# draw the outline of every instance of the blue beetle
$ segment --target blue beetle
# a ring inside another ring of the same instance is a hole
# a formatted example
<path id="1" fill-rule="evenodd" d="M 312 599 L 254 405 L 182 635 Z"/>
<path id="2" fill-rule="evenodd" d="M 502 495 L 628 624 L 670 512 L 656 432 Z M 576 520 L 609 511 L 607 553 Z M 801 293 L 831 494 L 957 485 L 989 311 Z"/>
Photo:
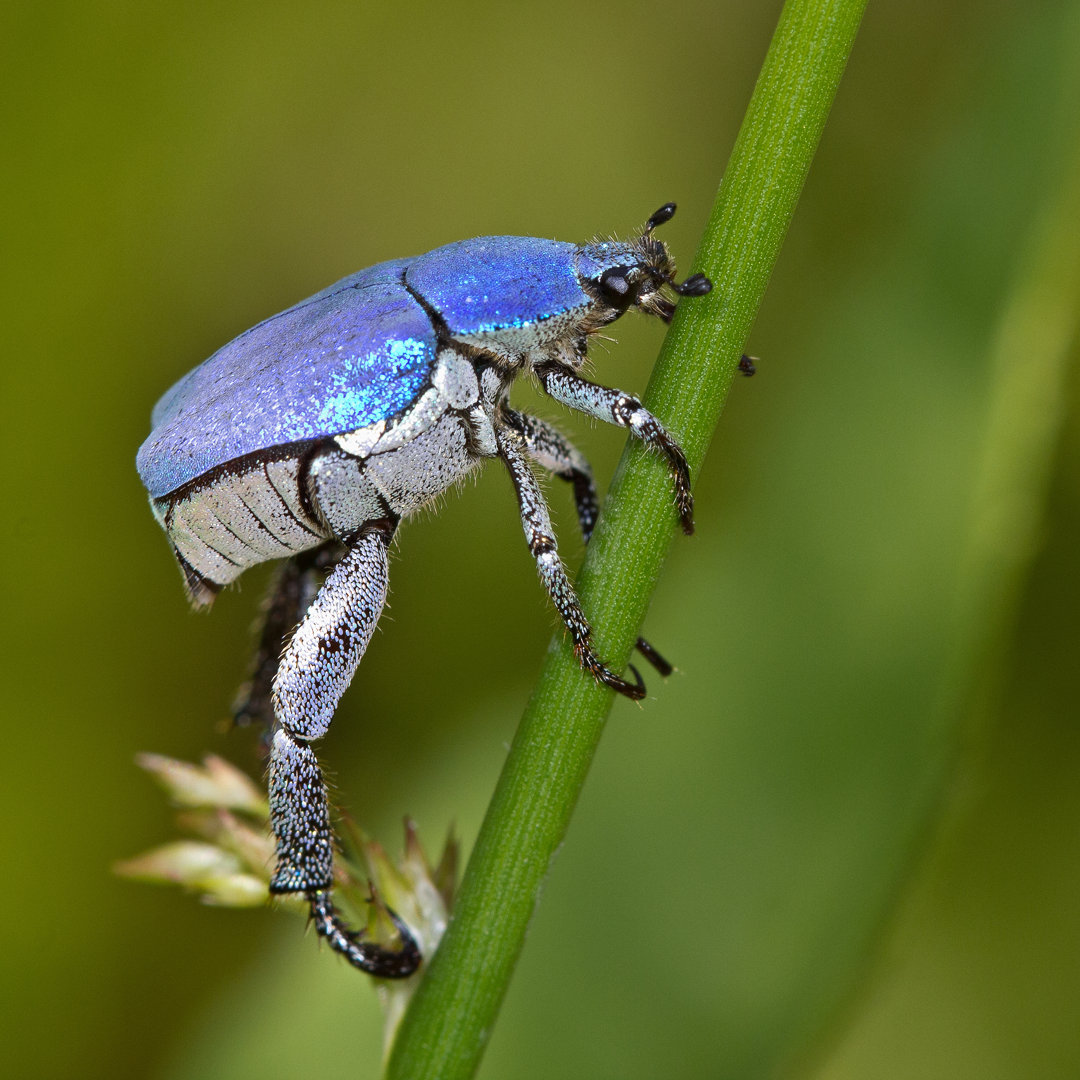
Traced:
<path id="1" fill-rule="evenodd" d="M 510 408 L 507 395 L 516 377 L 531 372 L 555 401 L 626 429 L 664 456 L 673 477 L 677 512 L 685 533 L 693 530 L 689 472 L 683 452 L 661 424 L 634 396 L 593 384 L 581 376 L 588 339 L 632 307 L 670 322 L 675 305 L 666 293 L 700 297 L 712 287 L 702 274 L 676 285 L 673 258 L 652 232 L 676 212 L 668 203 L 652 216 L 637 239 L 577 245 L 526 237 L 482 237 L 451 244 L 417 257 L 386 262 L 353 274 L 237 337 L 173 386 L 152 411 L 152 432 L 137 454 L 137 468 L 174 551 L 191 601 L 201 607 L 250 566 L 270 559 L 285 559 L 268 601 L 253 672 L 235 710 L 238 723 L 263 723 L 270 735 L 269 793 L 277 860 L 270 891 L 306 894 L 317 932 L 357 967 L 381 977 L 405 977 L 417 969 L 422 956 L 407 926 L 394 916 L 402 944 L 396 951 L 378 946 L 348 928 L 331 901 L 334 843 L 324 782 L 311 742 L 323 736 L 372 636 L 386 599 L 388 549 L 399 521 L 496 456 L 507 466 L 517 495 L 525 536 L 545 587 L 571 635 L 581 666 L 599 682 L 635 700 L 646 692 L 637 671 L 628 683 L 594 654 L 589 625 L 559 558 L 549 513 L 530 460 L 573 484 L 580 527 L 587 542 L 597 516 L 597 501 L 589 465 L 549 423 Z M 665 674 L 671 668 L 641 640 L 641 653 Z"/>

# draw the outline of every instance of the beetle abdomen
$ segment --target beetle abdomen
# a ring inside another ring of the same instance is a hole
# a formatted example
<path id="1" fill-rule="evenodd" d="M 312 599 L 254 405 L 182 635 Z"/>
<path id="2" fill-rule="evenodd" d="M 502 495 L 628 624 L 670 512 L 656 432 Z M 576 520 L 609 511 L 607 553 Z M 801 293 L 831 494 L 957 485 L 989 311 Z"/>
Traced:
<path id="1" fill-rule="evenodd" d="M 251 565 L 304 551 L 324 543 L 329 537 L 325 527 L 313 518 L 300 494 L 301 464 L 296 456 L 256 463 L 240 464 L 236 471 L 222 470 L 203 482 L 151 503 L 170 539 L 184 574 L 192 600 L 199 605 L 210 602 L 216 593 Z"/>

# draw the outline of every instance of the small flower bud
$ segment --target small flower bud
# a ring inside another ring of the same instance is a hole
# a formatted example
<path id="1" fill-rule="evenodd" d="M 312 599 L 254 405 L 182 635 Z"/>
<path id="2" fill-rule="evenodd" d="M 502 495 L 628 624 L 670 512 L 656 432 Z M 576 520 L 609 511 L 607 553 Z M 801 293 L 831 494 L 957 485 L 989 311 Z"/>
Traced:
<path id="1" fill-rule="evenodd" d="M 190 888 L 198 888 L 201 881 L 235 873 L 241 868 L 237 857 L 212 844 L 191 840 L 179 840 L 160 846 L 134 858 L 116 863 L 113 870 L 120 876 L 153 883 L 180 884 Z"/>
<path id="2" fill-rule="evenodd" d="M 222 759 L 208 754 L 201 766 L 153 754 L 139 754 L 137 763 L 154 777 L 180 809 L 176 816 L 178 827 L 199 839 L 176 840 L 113 866 L 118 875 L 142 881 L 180 885 L 198 894 L 203 903 L 224 907 L 245 908 L 264 906 L 270 899 L 269 886 L 275 846 L 269 830 L 268 801 L 249 777 Z M 448 924 L 459 848 L 451 834 L 434 871 L 419 841 L 415 824 L 406 818 L 404 855 L 396 862 L 347 815 L 340 816 L 347 851 L 335 857 L 334 875 L 339 897 L 366 926 L 366 937 L 391 949 L 400 946 L 400 935 L 390 916 L 390 908 L 406 922 L 426 958 L 433 954 Z M 406 979 L 379 981 L 379 996 L 384 1008 L 384 1052 L 388 1054 L 394 1035 L 419 980 L 420 974 Z M 276 907 L 299 913 L 309 912 L 303 893 L 274 897 Z"/>
<path id="3" fill-rule="evenodd" d="M 136 762 L 159 782 L 174 802 L 181 806 L 224 808 L 246 813 L 262 818 L 267 817 L 269 812 L 266 797 L 248 776 L 216 755 L 206 755 L 202 767 L 160 755 L 144 753 L 137 755 Z"/>

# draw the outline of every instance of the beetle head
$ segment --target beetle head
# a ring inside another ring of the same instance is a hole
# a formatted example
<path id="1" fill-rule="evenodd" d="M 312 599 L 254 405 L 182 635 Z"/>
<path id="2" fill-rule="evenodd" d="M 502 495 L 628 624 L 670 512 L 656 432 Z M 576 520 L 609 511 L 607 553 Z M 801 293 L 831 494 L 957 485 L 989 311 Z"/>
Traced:
<path id="1" fill-rule="evenodd" d="M 584 286 L 596 301 L 589 330 L 597 329 L 613 321 L 632 307 L 670 322 L 675 310 L 675 303 L 664 290 L 668 290 L 679 296 L 702 296 L 711 290 L 711 282 L 704 275 L 695 274 L 678 284 L 675 280 L 676 266 L 667 246 L 653 235 L 654 229 L 672 218 L 676 208 L 675 203 L 667 203 L 651 216 L 639 238 L 623 242 L 614 241 L 593 243 L 580 248 L 578 270 Z"/>

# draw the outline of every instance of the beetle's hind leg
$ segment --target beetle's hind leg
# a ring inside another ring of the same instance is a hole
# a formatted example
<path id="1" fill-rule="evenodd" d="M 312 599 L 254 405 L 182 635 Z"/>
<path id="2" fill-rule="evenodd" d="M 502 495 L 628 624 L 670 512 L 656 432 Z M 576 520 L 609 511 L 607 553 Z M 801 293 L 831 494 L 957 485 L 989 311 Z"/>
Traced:
<path id="1" fill-rule="evenodd" d="M 547 506 L 539 486 L 529 466 L 523 434 L 507 425 L 497 425 L 495 429 L 499 455 L 508 467 L 517 494 L 523 529 L 542 581 L 572 638 L 574 650 L 582 666 L 599 682 L 634 700 L 645 697 L 646 689 L 636 669 L 628 666 L 635 678 L 635 683 L 627 682 L 608 668 L 593 651 L 590 626 L 560 560 Z"/>
<path id="2" fill-rule="evenodd" d="M 234 724 L 241 727 L 258 726 L 262 727 L 267 752 L 274 718 L 271 694 L 272 686 L 283 652 L 303 615 L 312 604 L 329 567 L 340 557 L 340 546 L 334 542 L 294 556 L 280 562 L 263 603 L 257 632 L 258 642 L 247 680 L 240 686 L 233 704 L 232 715 Z"/>
<path id="3" fill-rule="evenodd" d="M 589 543 L 598 515 L 598 500 L 590 466 L 578 449 L 550 424 L 536 417 L 506 409 L 507 421 L 523 435 L 526 451 L 530 458 L 549 471 L 572 485 L 579 526 L 585 545 Z M 673 666 L 644 638 L 638 637 L 635 646 L 642 656 L 665 678 L 673 672 Z"/>
<path id="4" fill-rule="evenodd" d="M 271 825 L 276 839 L 276 868 L 270 883 L 271 893 L 305 893 L 317 932 L 359 969 L 382 978 L 401 978 L 412 974 L 422 961 L 418 946 L 405 924 L 391 913 L 403 944 L 396 951 L 365 941 L 345 925 L 331 901 L 334 848 L 325 783 L 311 742 L 326 733 L 336 708 L 365 651 L 380 616 L 387 594 L 387 550 L 393 527 L 389 522 L 385 527 L 373 526 L 350 542 L 290 640 L 273 679 L 271 700 L 276 721 L 270 756 L 269 779 Z"/>

